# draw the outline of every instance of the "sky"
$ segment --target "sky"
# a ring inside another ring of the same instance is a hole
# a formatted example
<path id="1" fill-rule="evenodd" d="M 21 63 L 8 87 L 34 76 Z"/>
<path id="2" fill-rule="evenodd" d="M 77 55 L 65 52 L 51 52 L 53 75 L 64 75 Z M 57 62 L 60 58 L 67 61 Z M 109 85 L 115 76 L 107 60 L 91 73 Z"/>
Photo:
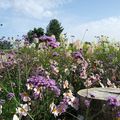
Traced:
<path id="1" fill-rule="evenodd" d="M 3 26 L 0 26 L 0 36 L 5 36 L 10 37 L 14 36 L 15 38 L 17 35 L 21 36 L 34 28 L 42 27 L 45 29 L 51 19 L 58 19 L 63 27 L 64 27 L 64 29 L 63 33 L 67 33 L 68 37 L 69 35 L 69 39 L 73 39 L 74 38 L 70 38 L 70 36 L 75 36 L 74 40 L 75 39 L 77 39 L 91 41 L 96 39 L 95 36 L 105 35 L 110 37 L 111 40 L 115 40 L 119 41 L 120 39 L 120 0 L 0 0 L 0 24 L 3 24 Z"/>

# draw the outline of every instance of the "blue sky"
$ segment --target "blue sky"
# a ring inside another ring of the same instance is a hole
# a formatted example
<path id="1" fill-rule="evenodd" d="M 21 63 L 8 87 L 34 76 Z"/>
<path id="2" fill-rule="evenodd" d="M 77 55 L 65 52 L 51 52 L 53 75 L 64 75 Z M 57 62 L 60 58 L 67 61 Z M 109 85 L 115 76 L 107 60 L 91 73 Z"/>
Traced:
<path id="1" fill-rule="evenodd" d="M 88 31 L 87 31 L 84 39 L 87 40 L 91 40 L 95 39 L 94 36 L 105 35 L 109 36 L 112 39 L 120 40 L 120 0 L 0 0 L 0 23 L 3 23 L 3 25 L 0 29 L 0 36 L 12 36 L 16 37 L 18 35 L 22 36 L 22 35 L 27 33 L 29 30 L 34 28 L 35 27 L 41 27 L 45 28 L 48 24 L 51 19 L 55 18 L 59 20 L 64 28 L 64 32 L 63 33 L 67 32 L 68 36 L 75 35 L 76 40 L 77 39 L 82 39 L 83 36 L 86 29 L 88 29 Z"/>

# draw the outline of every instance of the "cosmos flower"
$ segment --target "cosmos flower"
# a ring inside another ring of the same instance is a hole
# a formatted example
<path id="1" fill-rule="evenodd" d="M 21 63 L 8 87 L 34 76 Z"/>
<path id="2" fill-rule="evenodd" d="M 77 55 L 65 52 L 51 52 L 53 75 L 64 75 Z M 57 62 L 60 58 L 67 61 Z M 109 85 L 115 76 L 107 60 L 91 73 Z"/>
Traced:
<path id="1" fill-rule="evenodd" d="M 54 114 L 55 117 L 62 114 L 62 113 L 66 112 L 66 111 L 68 107 L 68 103 L 67 105 L 65 101 L 61 101 L 63 102 L 60 102 L 60 104 L 56 106 L 54 103 L 51 103 L 50 106 L 50 110 L 52 114 Z"/>
<path id="2" fill-rule="evenodd" d="M 21 93 L 20 92 L 21 99 L 25 102 L 31 101 L 31 99 L 27 93 L 25 92 Z"/>
<path id="3" fill-rule="evenodd" d="M 57 110 L 59 114 L 60 115 L 65 112 L 66 112 L 66 111 L 68 107 L 68 106 L 67 102 L 63 100 L 62 102 L 59 102 L 61 103 L 57 106 Z"/>
<path id="4" fill-rule="evenodd" d="M 21 116 L 27 116 L 27 112 L 30 111 L 30 108 L 28 104 L 21 104 L 20 107 L 16 108 L 16 113 L 17 113 Z"/>
<path id="5" fill-rule="evenodd" d="M 18 116 L 15 114 L 13 116 L 13 120 L 20 120 Z"/>
<path id="6" fill-rule="evenodd" d="M 34 86 L 32 85 L 34 84 L 28 83 L 25 85 L 27 86 L 27 90 L 32 90 Z"/>
<path id="7" fill-rule="evenodd" d="M 63 87 L 64 89 L 69 88 L 69 84 L 67 80 L 66 80 L 64 81 L 63 82 Z"/>
<path id="8" fill-rule="evenodd" d="M 72 91 L 70 90 L 68 90 L 68 92 L 63 93 L 64 98 L 70 98 L 74 97 Z"/>
<path id="9" fill-rule="evenodd" d="M 73 107 L 76 111 L 77 110 L 79 109 L 79 99 L 77 97 L 73 96 L 73 94 L 70 89 L 68 92 L 63 94 L 63 98 L 59 104 L 57 105 L 56 105 L 53 103 L 51 103 L 50 108 L 52 115 L 53 113 L 55 117 L 60 115 L 65 112 L 66 112 L 69 106 Z"/>
<path id="10" fill-rule="evenodd" d="M 62 95 L 64 95 L 64 96 L 63 100 L 67 102 L 66 103 L 72 107 L 76 110 L 80 109 L 79 108 L 79 99 L 73 95 L 72 91 L 70 90 Z"/>
<path id="11" fill-rule="evenodd" d="M 50 106 L 50 110 L 51 112 L 55 117 L 58 116 L 59 112 L 58 113 L 57 106 L 53 103 L 51 103 Z"/>
<path id="12" fill-rule="evenodd" d="M 79 108 L 79 99 L 76 97 L 72 97 L 68 103 L 68 104 L 76 110 L 80 109 Z"/>

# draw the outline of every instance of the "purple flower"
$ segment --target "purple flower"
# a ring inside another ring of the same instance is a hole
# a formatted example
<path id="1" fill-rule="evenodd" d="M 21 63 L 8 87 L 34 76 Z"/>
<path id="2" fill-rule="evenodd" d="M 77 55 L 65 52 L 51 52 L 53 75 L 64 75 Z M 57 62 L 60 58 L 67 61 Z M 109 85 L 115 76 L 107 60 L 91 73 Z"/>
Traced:
<path id="1" fill-rule="evenodd" d="M 0 99 L 0 105 L 2 105 L 6 102 L 5 101 L 4 99 Z"/>
<path id="2" fill-rule="evenodd" d="M 56 82 L 52 79 L 41 76 L 34 76 L 30 78 L 29 78 L 27 82 L 27 86 L 28 84 L 32 85 L 32 89 L 34 90 L 34 97 L 37 98 L 41 98 L 42 95 L 40 94 L 42 94 L 44 90 L 48 89 L 53 92 L 54 92 L 57 97 L 60 95 L 60 90 L 56 84 Z"/>
<path id="3" fill-rule="evenodd" d="M 44 42 L 48 42 L 46 41 L 51 42 L 56 42 L 56 39 L 52 37 L 44 35 L 39 38 L 39 39 Z"/>
<path id="4" fill-rule="evenodd" d="M 64 111 L 65 113 L 68 107 L 68 103 L 67 105 L 66 102 L 63 101 L 61 102 L 60 103 L 57 107 L 57 109 L 59 113 L 60 114 L 64 113 Z"/>
<path id="5" fill-rule="evenodd" d="M 46 42 L 48 46 L 51 46 L 53 48 L 57 48 L 60 44 L 60 43 L 55 41 L 57 40 L 53 37 L 48 36 L 44 35 L 40 37 L 39 40 L 43 42 Z"/>
<path id="6" fill-rule="evenodd" d="M 59 56 L 60 55 L 56 52 L 52 52 L 54 53 L 51 55 L 55 56 Z"/>
<path id="7" fill-rule="evenodd" d="M 83 60 L 84 60 L 82 53 L 79 51 L 75 51 L 77 52 L 73 52 L 72 55 L 75 59 L 79 59 L 79 58 Z"/>
<path id="8" fill-rule="evenodd" d="M 50 41 L 52 42 L 48 42 L 48 45 L 52 47 L 52 48 L 56 48 L 59 47 L 60 43 L 58 42 Z"/>
<path id="9" fill-rule="evenodd" d="M 15 96 L 14 93 L 8 93 L 7 96 L 8 100 L 10 100 Z"/>
<path id="10" fill-rule="evenodd" d="M 120 106 L 120 102 L 118 101 L 116 97 L 110 96 L 107 101 L 108 105 L 113 106 L 111 107 L 116 107 Z"/>
<path id="11" fill-rule="evenodd" d="M 91 101 L 87 99 L 84 101 L 85 106 L 88 108 L 90 107 L 90 103 Z"/>
<path id="12" fill-rule="evenodd" d="M 0 55 L 5 55 L 5 53 L 4 52 L 0 50 Z"/>
<path id="13" fill-rule="evenodd" d="M 120 117 L 120 110 L 118 113 L 117 111 L 116 117 Z"/>

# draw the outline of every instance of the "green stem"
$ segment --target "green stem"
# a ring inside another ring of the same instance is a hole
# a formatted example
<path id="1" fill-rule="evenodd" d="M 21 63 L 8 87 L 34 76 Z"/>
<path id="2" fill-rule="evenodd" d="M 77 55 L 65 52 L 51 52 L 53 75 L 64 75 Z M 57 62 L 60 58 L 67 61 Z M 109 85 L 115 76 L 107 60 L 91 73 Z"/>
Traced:
<path id="1" fill-rule="evenodd" d="M 68 112 L 65 112 L 72 116 L 78 120 L 79 120 L 79 118 L 72 114 Z"/>
<path id="2" fill-rule="evenodd" d="M 90 118 L 90 120 L 92 120 L 96 117 L 101 113 L 103 112 L 103 109 L 101 110 Z"/>
<path id="3" fill-rule="evenodd" d="M 19 86 L 18 84 L 19 88 L 19 94 L 20 92 L 21 80 L 20 68 L 20 64 L 18 60 L 18 82 Z"/>
<path id="4" fill-rule="evenodd" d="M 88 120 L 89 110 L 89 108 L 87 108 L 86 113 L 85 119 Z"/>

